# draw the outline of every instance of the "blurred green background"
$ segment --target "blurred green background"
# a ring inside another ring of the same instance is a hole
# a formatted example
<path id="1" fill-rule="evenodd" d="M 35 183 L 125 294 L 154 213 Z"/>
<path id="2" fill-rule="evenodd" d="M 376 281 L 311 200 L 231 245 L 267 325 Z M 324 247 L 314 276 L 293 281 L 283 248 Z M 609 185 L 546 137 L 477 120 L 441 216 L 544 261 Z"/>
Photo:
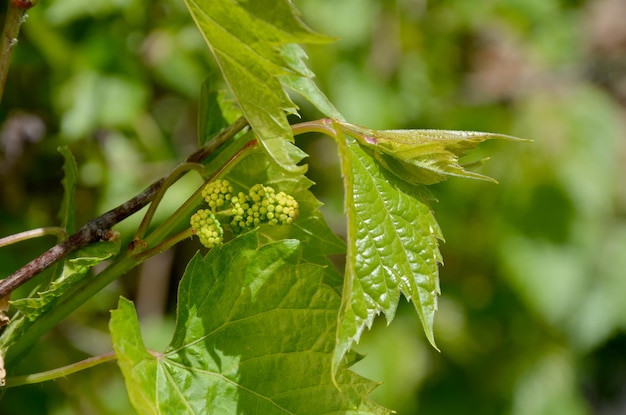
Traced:
<path id="1" fill-rule="evenodd" d="M 339 38 L 335 44 L 306 48 L 320 85 L 349 121 L 376 129 L 429 128 L 493 131 L 533 139 L 533 144 L 487 142 L 472 158 L 492 157 L 480 172 L 496 178 L 500 185 L 456 179 L 431 187 L 439 202 L 432 205 L 447 240 L 441 246 L 445 263 L 440 272 L 442 292 L 435 332 L 441 353 L 428 346 L 412 306 L 403 301 L 395 320 L 388 328 L 381 319 L 356 348 L 368 356 L 354 369 L 384 383 L 373 393 L 376 400 L 402 414 L 569 415 L 626 413 L 626 36 L 625 0 L 294 0 L 313 29 Z M 126 200 L 165 173 L 194 149 L 200 85 L 209 74 L 219 88 L 219 76 L 181 0 L 48 0 L 31 10 L 22 31 L 0 111 L 0 236 L 55 223 L 61 197 L 62 159 L 56 148 L 68 144 L 78 160 L 80 173 L 77 207 L 78 225 Z M 148 347 L 159 348 L 166 344 L 171 333 L 176 281 L 197 245 L 191 242 L 153 259 L 129 276 L 112 285 L 47 336 L 19 367 L 19 374 L 50 369 L 111 349 L 106 327 L 108 314 L 120 292 L 135 299 L 145 327 Z M 9 390 L 0 402 L 0 414 L 118 414 L 130 411 L 120 375 L 113 363 L 59 381 Z M 330 224 L 343 233 L 342 199 L 336 150 L 331 140 L 309 136 L 297 141 L 309 153 L 310 173 Z M 0 275 L 7 275 L 55 242 L 51 237 L 0 249 Z M 200 183 L 192 177 L 175 186 L 159 211 L 161 219 Z M 319 118 L 319 113 L 301 101 L 303 119 Z M 137 224 L 137 217 L 118 228 L 127 237 Z"/>

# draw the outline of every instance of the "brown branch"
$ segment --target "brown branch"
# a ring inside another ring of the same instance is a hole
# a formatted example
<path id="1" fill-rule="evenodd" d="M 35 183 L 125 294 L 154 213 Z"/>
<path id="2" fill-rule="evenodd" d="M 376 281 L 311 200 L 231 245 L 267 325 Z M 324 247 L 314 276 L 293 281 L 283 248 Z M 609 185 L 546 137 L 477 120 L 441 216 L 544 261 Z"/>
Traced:
<path id="1" fill-rule="evenodd" d="M 167 176 L 155 182 L 142 192 L 128 201 L 119 206 L 88 222 L 75 233 L 43 254 L 4 279 L 0 281 L 0 298 L 4 297 L 24 283 L 71 253 L 93 242 L 104 240 L 111 240 L 114 236 L 111 230 L 113 226 L 138 211 L 151 202 L 166 181 Z M 231 138 L 248 125 L 247 121 L 243 118 L 239 118 L 202 147 L 188 157 L 186 163 L 196 163 L 200 162 L 210 155 Z"/>

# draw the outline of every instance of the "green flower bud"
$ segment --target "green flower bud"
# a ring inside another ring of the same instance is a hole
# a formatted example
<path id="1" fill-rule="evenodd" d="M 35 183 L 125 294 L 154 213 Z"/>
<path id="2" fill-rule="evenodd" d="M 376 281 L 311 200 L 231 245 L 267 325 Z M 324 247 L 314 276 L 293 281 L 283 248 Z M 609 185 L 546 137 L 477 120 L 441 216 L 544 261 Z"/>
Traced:
<path id="1" fill-rule="evenodd" d="M 202 196 L 208 204 L 212 212 L 215 212 L 226 204 L 226 202 L 230 201 L 234 192 L 233 188 L 227 180 L 222 179 L 218 179 L 207 184 L 202 191 Z"/>
<path id="2" fill-rule="evenodd" d="M 212 248 L 218 245 L 221 245 L 223 241 L 223 229 L 218 221 L 209 209 L 201 209 L 191 216 L 190 223 L 193 233 L 197 235 L 202 245 L 208 248 Z"/>
<path id="3" fill-rule="evenodd" d="M 288 224 L 292 223 L 298 217 L 298 203 L 293 197 L 283 192 L 276 193 L 273 187 L 260 184 L 256 184 L 250 188 L 248 196 L 241 192 L 231 198 L 231 211 L 233 215 L 231 223 L 231 227 L 235 233 L 239 233 L 245 229 L 253 228 L 262 224 L 277 225 Z"/>

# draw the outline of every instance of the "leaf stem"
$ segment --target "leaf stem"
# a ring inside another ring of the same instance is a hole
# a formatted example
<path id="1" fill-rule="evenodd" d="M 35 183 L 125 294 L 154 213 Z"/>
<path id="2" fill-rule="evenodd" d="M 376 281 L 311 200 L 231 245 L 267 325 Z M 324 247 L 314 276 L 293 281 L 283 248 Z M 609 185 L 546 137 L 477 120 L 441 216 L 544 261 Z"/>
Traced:
<path id="1" fill-rule="evenodd" d="M 168 238 L 152 248 L 142 251 L 134 256 L 135 259 L 141 262 L 145 261 L 149 258 L 165 251 L 173 246 L 179 242 L 185 239 L 192 237 L 193 233 L 191 228 L 187 228 Z"/>
<path id="2" fill-rule="evenodd" d="M 167 177 L 163 185 L 156 193 L 145 215 L 134 236 L 134 241 L 141 240 L 145 234 L 157 208 L 168 188 L 184 175 L 186 173 L 192 170 L 197 171 L 202 175 L 203 171 L 202 165 L 195 163 L 189 163 L 185 162 L 177 166 Z"/>
<path id="3" fill-rule="evenodd" d="M 333 126 L 333 120 L 326 118 L 318 120 L 304 122 L 291 125 L 293 136 L 306 133 L 315 132 L 321 133 L 329 136 L 333 138 L 337 139 L 337 132 Z"/>
<path id="4" fill-rule="evenodd" d="M 109 361 L 116 360 L 116 355 L 114 351 L 88 358 L 72 364 L 47 371 L 28 375 L 11 377 L 6 379 L 6 388 L 30 384 L 39 383 L 64 377 Z"/>

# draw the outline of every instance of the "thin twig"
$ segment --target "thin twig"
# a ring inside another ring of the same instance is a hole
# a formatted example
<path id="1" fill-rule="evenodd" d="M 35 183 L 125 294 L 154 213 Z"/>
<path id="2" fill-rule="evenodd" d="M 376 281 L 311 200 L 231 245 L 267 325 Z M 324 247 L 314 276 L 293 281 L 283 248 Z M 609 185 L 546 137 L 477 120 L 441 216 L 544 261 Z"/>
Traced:
<path id="1" fill-rule="evenodd" d="M 110 240 L 113 236 L 111 230 L 113 226 L 141 209 L 152 201 L 166 181 L 167 176 L 155 182 L 142 192 L 123 204 L 88 222 L 75 233 L 68 238 L 4 279 L 0 281 L 0 298 L 5 296 L 33 277 L 71 253 L 91 243 L 102 240 Z M 189 156 L 184 163 L 197 163 L 202 161 L 249 124 L 243 117 L 237 120 L 217 135 L 204 146 Z"/>
<path id="2" fill-rule="evenodd" d="M 333 126 L 333 120 L 326 118 L 317 120 L 304 122 L 291 125 L 292 132 L 294 136 L 299 134 L 315 132 L 327 135 L 331 137 L 336 137 L 337 133 Z"/>
<path id="3" fill-rule="evenodd" d="M 6 246 L 30 239 L 50 235 L 56 236 L 60 241 L 68 237 L 64 229 L 59 227 L 44 227 L 30 230 L 11 235 L 6 237 L 0 238 L 0 247 Z"/>

